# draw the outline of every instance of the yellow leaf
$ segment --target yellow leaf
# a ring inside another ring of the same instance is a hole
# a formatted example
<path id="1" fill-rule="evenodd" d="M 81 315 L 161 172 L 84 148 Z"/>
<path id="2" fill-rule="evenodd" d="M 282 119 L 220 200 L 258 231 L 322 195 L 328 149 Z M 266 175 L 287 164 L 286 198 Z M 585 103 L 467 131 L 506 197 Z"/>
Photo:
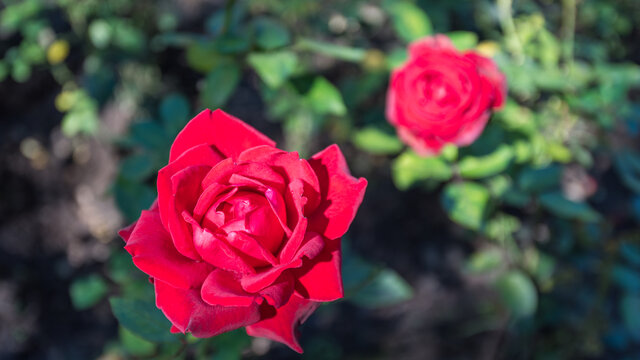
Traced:
<path id="1" fill-rule="evenodd" d="M 49 47 L 47 51 L 47 59 L 49 63 L 53 65 L 58 64 L 64 61 L 68 55 L 70 48 L 69 43 L 65 40 L 57 40 L 52 43 Z"/>

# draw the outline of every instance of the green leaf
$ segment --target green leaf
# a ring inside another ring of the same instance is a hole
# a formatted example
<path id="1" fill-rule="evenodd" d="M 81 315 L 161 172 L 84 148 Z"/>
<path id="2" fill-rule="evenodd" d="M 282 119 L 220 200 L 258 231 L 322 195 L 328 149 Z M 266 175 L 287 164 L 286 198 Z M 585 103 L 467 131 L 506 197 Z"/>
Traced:
<path id="1" fill-rule="evenodd" d="M 385 9 L 389 12 L 395 31 L 401 38 L 407 42 L 410 42 L 421 38 L 431 34 L 432 30 L 431 21 L 425 12 L 413 3 L 406 1 L 393 0 L 395 1 L 386 1 L 384 4 Z"/>
<path id="2" fill-rule="evenodd" d="M 451 183 L 446 186 L 442 195 L 441 201 L 450 218 L 455 222 L 470 229 L 477 230 L 482 226 L 486 208 L 489 198 L 489 191 L 483 186 L 479 184 L 470 182 L 464 183 Z"/>
<path id="3" fill-rule="evenodd" d="M 413 292 L 409 284 L 393 270 L 381 268 L 368 262 L 356 254 L 352 251 L 348 241 L 344 241 L 342 245 L 343 264 L 342 268 L 343 276 L 343 282 L 347 300 L 361 306 L 372 308 L 387 306 L 407 300 L 411 297 Z"/>
<path id="4" fill-rule="evenodd" d="M 15 30 L 24 22 L 28 19 L 35 16 L 42 8 L 42 4 L 37 0 L 27 0 L 25 1 L 20 1 L 10 5 L 6 5 L 0 12 L 0 27 L 6 30 L 11 31 Z"/>
<path id="5" fill-rule="evenodd" d="M 88 30 L 88 34 L 91 41 L 96 48 L 104 48 L 108 46 L 111 40 L 113 34 L 113 30 L 110 24 L 106 21 L 102 19 L 97 19 L 92 22 L 89 26 Z"/>
<path id="6" fill-rule="evenodd" d="M 628 295 L 623 297 L 620 301 L 620 317 L 621 317 L 625 327 L 630 334 L 635 340 L 640 341 L 640 295 Z"/>
<path id="7" fill-rule="evenodd" d="M 133 53 L 140 53 L 146 48 L 146 39 L 144 34 L 141 29 L 140 29 L 127 20 L 119 19 L 115 19 L 111 25 L 113 32 L 112 40 L 114 45 L 126 51 Z"/>
<path id="8" fill-rule="evenodd" d="M 391 51 L 388 56 L 387 59 L 387 63 L 389 67 L 389 71 L 399 67 L 403 64 L 404 64 L 408 57 L 407 49 L 403 47 L 404 48 L 397 48 Z"/>
<path id="9" fill-rule="evenodd" d="M 149 154 L 145 152 L 135 154 L 131 155 L 122 160 L 120 166 L 122 176 L 129 180 L 140 181 L 146 179 L 150 175 L 154 168 L 153 165 L 153 159 Z"/>
<path id="10" fill-rule="evenodd" d="M 525 135 L 532 135 L 538 131 L 533 113 L 529 108 L 523 107 L 511 100 L 508 100 L 503 108 L 495 114 L 494 119 L 507 130 L 521 133 Z"/>
<path id="11" fill-rule="evenodd" d="M 471 49 L 475 47 L 478 42 L 478 38 L 477 34 L 473 32 L 463 31 L 454 31 L 446 34 L 452 42 L 457 49 L 461 51 Z"/>
<path id="12" fill-rule="evenodd" d="M 204 86 L 200 95 L 200 100 L 203 106 L 212 109 L 223 107 L 229 98 L 234 92 L 240 82 L 242 73 L 240 68 L 235 64 L 230 63 L 215 68 L 207 75 L 204 82 Z"/>
<path id="13" fill-rule="evenodd" d="M 101 276 L 96 274 L 93 274 L 74 280 L 70 287 L 70 295 L 72 303 L 75 309 L 80 310 L 88 309 L 98 303 L 108 292 L 108 286 Z"/>
<path id="14" fill-rule="evenodd" d="M 581 220 L 587 222 L 594 222 L 598 221 L 602 218 L 599 213 L 593 209 L 586 203 L 572 201 L 565 198 L 560 192 L 555 191 L 543 194 L 539 197 L 540 204 L 554 215 L 565 218 Z"/>
<path id="15" fill-rule="evenodd" d="M 398 274 L 394 271 L 388 268 L 382 270 L 369 282 L 357 292 L 349 298 L 349 301 L 366 308 L 377 308 L 389 306 L 411 299 L 413 295 L 413 291 L 410 285 Z"/>
<path id="16" fill-rule="evenodd" d="M 520 229 L 521 225 L 520 220 L 516 217 L 507 214 L 499 213 L 488 221 L 485 227 L 484 232 L 489 238 L 496 240 L 503 244 L 510 239 L 512 239 L 512 234 Z"/>
<path id="17" fill-rule="evenodd" d="M 222 35 L 215 40 L 214 46 L 217 51 L 221 54 L 237 54 L 242 53 L 249 50 L 251 43 L 250 39 L 248 34 L 242 33 L 227 33 Z"/>
<path id="18" fill-rule="evenodd" d="M 76 99 L 71 109 L 63 118 L 61 128 L 63 132 L 66 136 L 71 137 L 81 133 L 91 135 L 98 131 L 99 121 L 97 111 L 98 107 L 95 100 L 87 95 L 85 91 L 80 90 L 75 92 Z"/>
<path id="19" fill-rule="evenodd" d="M 207 73 L 220 65 L 234 62 L 231 57 L 219 54 L 216 49 L 214 43 L 202 41 L 195 41 L 186 48 L 186 56 L 187 64 L 192 68 L 202 73 Z"/>
<path id="20" fill-rule="evenodd" d="M 4 81 L 9 74 L 9 67 L 5 61 L 1 61 L 0 59 L 0 82 Z"/>
<path id="21" fill-rule="evenodd" d="M 614 283 L 615 283 L 620 287 L 630 293 L 640 294 L 640 272 L 637 271 L 627 266 L 621 265 L 617 265 L 613 267 L 611 273 L 611 277 Z"/>
<path id="22" fill-rule="evenodd" d="M 215 350 L 213 358 L 217 360 L 238 360 L 242 359 L 242 354 L 245 349 L 250 346 L 251 340 L 244 329 L 233 330 L 219 335 L 213 338 L 212 341 L 215 347 Z"/>
<path id="23" fill-rule="evenodd" d="M 293 74 L 298 62 L 297 56 L 292 51 L 277 51 L 279 52 L 261 53 L 253 53 L 248 56 L 247 60 L 264 82 L 271 88 L 278 88 Z"/>
<path id="24" fill-rule="evenodd" d="M 341 116 L 346 115 L 347 111 L 339 90 L 331 83 L 323 77 L 316 77 L 309 91 L 305 97 L 309 103 L 314 112 L 320 115 L 324 115 L 329 114 Z"/>
<path id="25" fill-rule="evenodd" d="M 629 189 L 638 194 L 640 194 L 640 156 L 638 153 L 627 151 L 621 151 L 614 156 L 614 163 L 615 167 L 622 181 Z"/>
<path id="26" fill-rule="evenodd" d="M 374 277 L 378 268 L 374 265 L 366 261 L 361 257 L 354 253 L 349 245 L 348 241 L 344 240 L 342 244 L 342 262 L 343 284 L 346 296 L 348 298 Z"/>
<path id="27" fill-rule="evenodd" d="M 482 178 L 494 175 L 502 172 L 508 168 L 514 156 L 513 150 L 507 145 L 502 145 L 495 151 L 488 155 L 479 157 L 469 156 L 464 157 L 459 163 L 459 168 L 460 174 L 463 178 L 474 179 Z"/>
<path id="28" fill-rule="evenodd" d="M 496 283 L 497 288 L 506 306 L 510 309 L 511 315 L 517 318 L 527 317 L 533 315 L 537 309 L 538 299 L 538 293 L 531 279 L 519 270 L 513 270 L 506 273 L 499 278 Z"/>
<path id="29" fill-rule="evenodd" d="M 21 83 L 26 82 L 30 77 L 32 72 L 32 68 L 28 63 L 21 59 L 16 59 L 13 63 L 11 74 L 12 77 L 16 82 Z"/>
<path id="30" fill-rule="evenodd" d="M 630 263 L 637 266 L 640 266 L 640 245 L 630 242 L 624 241 L 620 246 L 620 252 L 623 257 Z"/>
<path id="31" fill-rule="evenodd" d="M 265 17 L 258 17 L 253 22 L 254 38 L 257 45 L 265 50 L 270 50 L 287 45 L 291 40 L 291 36 L 288 30 L 279 22 L 273 19 Z"/>
<path id="32" fill-rule="evenodd" d="M 561 177 L 563 168 L 557 165 L 552 165 L 547 167 L 539 169 L 525 169 L 519 174 L 518 181 L 518 185 L 523 191 L 530 192 L 538 192 L 559 187 Z"/>
<path id="33" fill-rule="evenodd" d="M 170 142 L 164 129 L 157 122 L 151 121 L 140 121 L 142 122 L 137 122 L 131 125 L 129 137 L 134 144 L 141 146 L 150 150 L 156 151 L 169 150 L 166 149 Z M 186 117 L 181 118 L 179 117 L 174 118 L 175 119 L 185 119 Z"/>
<path id="34" fill-rule="evenodd" d="M 123 284 L 133 280 L 135 277 L 132 276 L 132 273 L 139 273 L 138 269 L 134 265 L 132 261 L 132 257 L 128 253 L 124 251 L 117 251 L 112 253 L 109 259 L 108 264 L 108 271 L 107 273 L 109 278 L 118 284 L 122 285 Z"/>
<path id="35" fill-rule="evenodd" d="M 402 150 L 403 146 L 402 142 L 394 135 L 386 133 L 375 127 L 367 127 L 357 131 L 352 138 L 353 143 L 359 148 L 374 154 L 395 154 Z"/>
<path id="36" fill-rule="evenodd" d="M 120 324 L 137 335 L 147 340 L 155 342 L 165 342 L 174 341 L 178 338 L 170 332 L 171 323 L 165 317 L 161 311 L 156 306 L 153 301 L 146 301 L 138 299 L 112 297 L 109 299 L 113 313 L 120 323 Z"/>
<path id="37" fill-rule="evenodd" d="M 426 180 L 444 181 L 450 179 L 453 173 L 449 165 L 441 159 L 437 157 L 422 157 L 410 150 L 404 152 L 393 161 L 392 168 L 392 174 L 395 185 L 401 190 L 405 190 L 412 186 L 415 182 Z"/>
<path id="38" fill-rule="evenodd" d="M 365 58 L 367 53 L 366 49 L 362 49 L 339 45 L 323 42 L 305 38 L 302 38 L 297 41 L 296 45 L 296 49 L 314 52 L 323 55 L 346 61 L 355 62 L 362 62 Z"/>
<path id="39" fill-rule="evenodd" d="M 178 93 L 174 93 L 165 97 L 160 104 L 159 109 L 161 119 L 165 125 L 170 127 L 170 124 L 173 124 L 177 122 L 181 123 L 185 123 L 188 121 L 190 109 L 189 103 L 186 97 Z"/>
<path id="40" fill-rule="evenodd" d="M 467 262 L 466 269 L 472 273 L 486 273 L 499 268 L 503 265 L 504 261 L 502 252 L 498 249 L 494 248 L 489 248 L 477 252 L 472 255 Z"/>
<path id="41" fill-rule="evenodd" d="M 122 178 L 116 180 L 114 187 L 114 197 L 119 208 L 127 220 L 132 221 L 136 220 L 139 216 L 142 210 L 147 209 L 152 204 L 156 197 L 156 191 L 149 186 Z"/>
<path id="42" fill-rule="evenodd" d="M 119 335 L 120 341 L 125 350 L 130 354 L 134 356 L 148 356 L 153 355 L 156 349 L 156 345 L 138 336 L 121 325 L 119 328 Z"/>

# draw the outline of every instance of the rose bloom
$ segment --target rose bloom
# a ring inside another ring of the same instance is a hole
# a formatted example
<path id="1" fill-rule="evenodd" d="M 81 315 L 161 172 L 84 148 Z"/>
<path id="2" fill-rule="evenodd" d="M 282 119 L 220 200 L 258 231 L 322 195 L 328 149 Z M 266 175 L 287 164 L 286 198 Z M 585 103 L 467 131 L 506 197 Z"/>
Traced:
<path id="1" fill-rule="evenodd" d="M 189 122 L 176 138 L 171 148 L 169 162 L 157 175 L 158 198 L 148 211 L 143 211 L 137 222 L 120 231 L 135 265 L 149 276 L 155 287 L 156 304 L 172 323 L 171 332 L 190 333 L 197 337 L 209 337 L 244 326 L 249 335 L 263 337 L 284 343 L 296 351 L 303 352 L 296 337 L 297 325 L 305 321 L 320 303 L 344 297 L 341 276 L 341 237 L 348 229 L 362 200 L 367 183 L 365 179 L 352 177 L 340 149 L 334 144 L 307 160 L 300 159 L 297 153 L 277 149 L 274 142 L 242 121 L 220 110 L 205 110 Z"/>
<path id="2" fill-rule="evenodd" d="M 409 58 L 403 65 L 392 72 L 387 97 L 386 111 L 389 122 L 396 127 L 400 139 L 412 148 L 417 153 L 425 156 L 438 154 L 445 144 L 454 144 L 460 146 L 469 145 L 479 137 L 489 118 L 492 110 L 501 107 L 505 101 L 507 89 L 506 79 L 491 59 L 482 56 L 473 51 L 458 52 L 447 36 L 437 35 L 416 41 L 409 45 Z"/>

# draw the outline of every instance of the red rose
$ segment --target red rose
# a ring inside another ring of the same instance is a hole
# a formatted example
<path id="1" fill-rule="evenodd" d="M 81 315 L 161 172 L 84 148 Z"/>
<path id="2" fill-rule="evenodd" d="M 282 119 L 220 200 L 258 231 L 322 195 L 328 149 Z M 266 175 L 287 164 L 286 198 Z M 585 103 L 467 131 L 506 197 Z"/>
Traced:
<path id="1" fill-rule="evenodd" d="M 471 144 L 481 133 L 489 118 L 491 110 L 502 106 L 506 97 L 506 80 L 493 61 L 472 51 L 458 52 L 448 38 L 442 34 L 416 41 L 409 46 L 409 59 L 404 65 L 392 72 L 387 98 L 387 117 L 390 123 L 396 127 L 399 137 L 420 155 L 436 155 L 446 143 L 462 146 Z"/>
<path id="2" fill-rule="evenodd" d="M 219 110 L 205 110 L 189 122 L 176 138 L 171 148 L 169 162 L 158 174 L 158 198 L 148 211 L 143 211 L 138 221 L 120 232 L 135 265 L 150 276 L 155 287 L 156 304 L 172 323 L 171 332 L 191 333 L 197 337 L 209 337 L 244 326 L 249 335 L 269 338 L 284 343 L 299 352 L 303 352 L 296 338 L 296 327 L 312 313 L 320 302 L 332 301 L 343 297 L 340 237 L 346 232 L 362 200 L 367 182 L 351 176 L 342 153 L 336 145 L 330 146 L 307 161 L 292 153 L 277 149 L 274 142 L 242 121 Z"/>

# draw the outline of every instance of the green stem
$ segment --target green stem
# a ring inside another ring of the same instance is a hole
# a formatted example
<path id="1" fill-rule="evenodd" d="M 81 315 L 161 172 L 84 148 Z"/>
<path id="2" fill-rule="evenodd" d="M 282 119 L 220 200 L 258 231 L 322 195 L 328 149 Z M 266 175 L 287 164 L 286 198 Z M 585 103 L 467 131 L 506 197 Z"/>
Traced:
<path id="1" fill-rule="evenodd" d="M 562 53 L 565 66 L 570 66 L 573 61 L 574 53 L 574 43 L 577 7 L 577 0 L 562 0 L 562 23 L 561 27 L 562 49 Z"/>
<path id="2" fill-rule="evenodd" d="M 236 2 L 236 0 L 227 0 L 225 7 L 225 15 L 224 22 L 221 34 L 226 34 L 231 25 L 232 18 L 233 14 L 233 8 Z"/>
<path id="3" fill-rule="evenodd" d="M 512 0 L 496 0 L 501 27 L 505 35 L 506 42 L 506 46 L 516 59 L 516 61 L 520 63 L 524 61 L 523 49 L 516 29 L 512 13 Z"/>

